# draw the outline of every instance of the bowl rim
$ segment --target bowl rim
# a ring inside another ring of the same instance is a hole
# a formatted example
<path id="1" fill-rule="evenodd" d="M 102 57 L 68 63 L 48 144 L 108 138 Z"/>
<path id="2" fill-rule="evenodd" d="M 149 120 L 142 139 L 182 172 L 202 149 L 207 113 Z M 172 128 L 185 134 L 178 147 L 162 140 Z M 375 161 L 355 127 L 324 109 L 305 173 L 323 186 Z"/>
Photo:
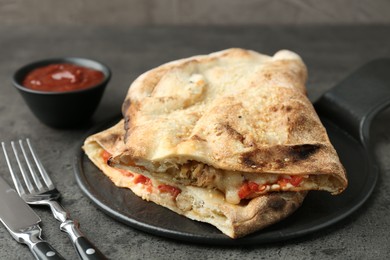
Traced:
<path id="1" fill-rule="evenodd" d="M 23 66 L 16 70 L 12 76 L 12 84 L 18 89 L 22 91 L 34 94 L 51 95 L 61 95 L 74 94 L 78 93 L 91 91 L 97 88 L 106 86 L 112 75 L 110 68 L 104 63 L 94 59 L 78 57 L 55 57 L 34 61 L 29 63 Z M 104 75 L 104 79 L 99 83 L 93 86 L 87 88 L 75 90 L 67 91 L 46 91 L 36 90 L 28 88 L 21 84 L 21 79 L 23 79 L 28 73 L 37 68 L 43 67 L 47 65 L 54 64 L 58 64 L 61 63 L 68 63 L 85 67 L 101 71 Z M 86 65 L 85 64 L 95 65 L 94 67 Z"/>

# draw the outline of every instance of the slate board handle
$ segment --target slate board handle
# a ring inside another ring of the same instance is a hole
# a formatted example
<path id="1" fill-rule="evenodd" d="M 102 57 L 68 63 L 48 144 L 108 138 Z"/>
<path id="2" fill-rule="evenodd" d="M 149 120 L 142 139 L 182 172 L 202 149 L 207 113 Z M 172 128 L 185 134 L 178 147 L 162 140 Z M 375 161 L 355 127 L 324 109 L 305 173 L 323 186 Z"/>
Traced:
<path id="1" fill-rule="evenodd" d="M 315 104 L 315 108 L 319 114 L 331 120 L 342 129 L 346 130 L 350 134 L 357 140 L 360 140 L 364 146 L 368 146 L 369 142 L 371 122 L 378 113 L 385 108 L 390 105 L 390 58 L 383 58 L 367 63 L 358 69 L 330 90 L 324 94 L 320 98 Z"/>

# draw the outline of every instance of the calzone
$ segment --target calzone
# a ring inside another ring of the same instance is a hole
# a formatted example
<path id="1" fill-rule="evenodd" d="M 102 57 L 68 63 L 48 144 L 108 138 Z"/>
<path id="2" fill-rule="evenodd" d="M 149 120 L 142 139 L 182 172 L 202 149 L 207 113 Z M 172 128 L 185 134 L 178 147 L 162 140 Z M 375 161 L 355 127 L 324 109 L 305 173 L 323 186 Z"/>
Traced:
<path id="1" fill-rule="evenodd" d="M 104 141 L 96 137 L 87 139 L 84 149 L 88 152 L 88 145 L 94 145 L 107 152 L 102 162 L 112 171 L 132 174 L 137 185 L 150 187 L 137 195 L 167 207 L 164 196 L 170 193 L 170 208 L 181 214 L 194 208 L 194 194 L 202 195 L 203 204 L 215 209 L 213 202 L 220 206 L 214 213 L 219 216 L 223 215 L 228 227 L 224 229 L 215 225 L 231 237 L 238 237 L 254 231 L 284 218 L 299 206 L 308 190 L 323 190 L 337 195 L 347 187 L 346 174 L 321 122 L 306 94 L 305 84 L 307 76 L 306 68 L 300 57 L 291 51 L 283 50 L 270 57 L 253 51 L 235 48 L 209 54 L 197 56 L 166 63 L 141 75 L 132 83 L 122 106 L 123 121 L 108 132 L 119 131 L 120 141 L 110 142 L 110 149 L 104 148 Z M 208 220 L 209 213 L 197 214 L 199 221 L 217 222 L 215 216 Z M 271 201 L 283 200 L 283 209 L 272 210 Z M 253 214 L 271 214 L 267 221 L 255 218 Z M 226 212 L 220 214 L 222 206 Z M 246 228 L 242 223 L 250 223 Z M 240 224 L 243 231 L 238 231 Z M 130 188 L 135 185 L 126 184 Z"/>

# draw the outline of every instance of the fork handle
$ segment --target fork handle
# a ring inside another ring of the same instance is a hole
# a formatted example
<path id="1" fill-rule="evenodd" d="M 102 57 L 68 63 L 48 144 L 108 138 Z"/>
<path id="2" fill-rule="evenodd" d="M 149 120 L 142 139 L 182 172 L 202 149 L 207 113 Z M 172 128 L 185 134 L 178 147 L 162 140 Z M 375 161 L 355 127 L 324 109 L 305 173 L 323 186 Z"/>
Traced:
<path id="1" fill-rule="evenodd" d="M 67 220 L 61 224 L 61 230 L 67 233 L 71 239 L 78 254 L 81 260 L 100 260 L 107 259 L 89 240 L 85 237 L 79 229 L 79 227 L 78 223 L 72 220 L 69 219 Z"/>
<path id="2" fill-rule="evenodd" d="M 74 244 L 81 259 L 89 259 L 93 260 L 106 259 L 106 257 L 89 241 L 86 237 L 82 236 L 82 237 L 77 238 Z"/>

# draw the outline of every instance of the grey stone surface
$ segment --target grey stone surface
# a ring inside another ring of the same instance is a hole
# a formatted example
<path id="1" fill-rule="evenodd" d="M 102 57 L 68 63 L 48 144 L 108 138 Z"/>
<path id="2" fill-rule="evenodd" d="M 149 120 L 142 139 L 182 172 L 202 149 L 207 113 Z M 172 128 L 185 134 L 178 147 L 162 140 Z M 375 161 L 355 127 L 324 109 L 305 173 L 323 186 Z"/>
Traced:
<path id="1" fill-rule="evenodd" d="M 82 23 L 97 25 L 196 25 L 212 25 L 285 24 L 351 24 L 355 23 L 364 24 L 389 24 L 390 20 L 389 12 L 390 4 L 389 0 L 334 0 L 330 1 L 316 0 L 225 0 L 146 0 L 85 0 L 81 1 L 75 0 L 62 1 L 48 0 L 0 0 L 0 24 L 31 24 L 40 25 L 48 23 L 74 25 Z"/>
<path id="2" fill-rule="evenodd" d="M 83 137 L 90 127 L 117 114 L 129 85 L 140 73 L 164 62 L 196 54 L 206 53 L 230 47 L 243 47 L 270 54 L 282 48 L 291 49 L 302 56 L 309 69 L 308 94 L 313 101 L 359 66 L 375 58 L 390 56 L 390 26 L 305 26 L 299 27 L 277 26 L 219 27 L 146 27 L 135 28 L 112 26 L 94 27 L 64 26 L 0 26 L 0 140 L 5 141 L 29 136 L 33 141 L 54 181 L 63 195 L 63 204 L 80 223 L 83 231 L 110 259 L 384 259 L 390 257 L 390 130 L 390 110 L 385 110 L 375 121 L 372 132 L 375 143 L 375 150 L 380 169 L 380 178 L 372 196 L 357 212 L 329 228 L 314 234 L 284 242 L 243 247 L 220 247 L 190 244 L 158 237 L 139 231 L 115 221 L 95 207 L 89 199 L 84 196 L 75 181 L 72 166 L 72 158 Z M 113 75 L 100 106 L 89 124 L 73 130 L 56 130 L 41 124 L 31 113 L 18 93 L 10 86 L 11 75 L 17 68 L 31 61 L 54 56 L 79 56 L 93 58 L 103 61 L 111 67 Z M 68 259 L 78 259 L 65 234 L 59 232 L 57 223 L 46 208 L 34 208 L 43 220 L 44 236 Z M 0 259 L 33 259 L 26 247 L 15 242 L 0 224 Z M 3 157 L 0 155 L 0 174 L 11 184 Z"/>

